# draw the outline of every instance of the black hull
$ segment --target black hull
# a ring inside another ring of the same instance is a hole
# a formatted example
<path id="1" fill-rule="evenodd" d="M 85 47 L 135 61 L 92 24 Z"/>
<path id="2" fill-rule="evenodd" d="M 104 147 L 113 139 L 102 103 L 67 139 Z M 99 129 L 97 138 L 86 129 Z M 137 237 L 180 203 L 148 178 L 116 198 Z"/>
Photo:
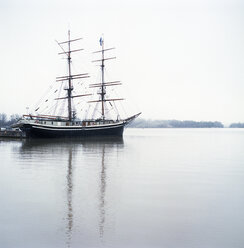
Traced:
<path id="1" fill-rule="evenodd" d="M 60 128 L 56 127 L 35 125 L 29 124 L 24 124 L 20 129 L 26 133 L 26 137 L 31 138 L 73 138 L 90 137 L 94 137 L 115 136 L 119 137 L 123 136 L 123 133 L 125 124 L 123 123 L 121 124 L 111 126 L 95 127 L 84 128 L 82 127 L 64 127 Z"/>

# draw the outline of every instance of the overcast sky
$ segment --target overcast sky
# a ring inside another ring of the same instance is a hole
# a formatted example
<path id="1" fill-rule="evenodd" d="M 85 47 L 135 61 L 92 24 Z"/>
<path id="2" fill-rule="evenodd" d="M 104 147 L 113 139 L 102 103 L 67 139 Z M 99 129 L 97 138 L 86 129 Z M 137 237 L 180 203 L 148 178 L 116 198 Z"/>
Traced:
<path id="1" fill-rule="evenodd" d="M 114 0 L 38 0 L 0 0 L 1 60 L 0 70 L 1 74 L 0 111 L 10 114 L 14 113 L 25 114 L 27 106 L 31 108 L 60 74 L 58 48 L 55 39 L 61 41 L 67 38 L 67 29 L 71 29 L 72 38 L 83 37 L 82 46 L 88 54 L 99 48 L 98 40 L 103 33 L 107 47 L 116 47 L 115 54 L 117 58 L 115 65 L 111 67 L 110 75 L 113 80 L 122 80 L 124 89 L 129 92 L 126 98 L 136 106 L 136 110 L 143 112 L 142 118 L 163 119 L 221 121 L 225 123 L 244 121 L 244 2 L 235 0 L 122 0 L 118 1 Z M 83 66 L 82 70 L 89 70 L 91 65 Z"/>

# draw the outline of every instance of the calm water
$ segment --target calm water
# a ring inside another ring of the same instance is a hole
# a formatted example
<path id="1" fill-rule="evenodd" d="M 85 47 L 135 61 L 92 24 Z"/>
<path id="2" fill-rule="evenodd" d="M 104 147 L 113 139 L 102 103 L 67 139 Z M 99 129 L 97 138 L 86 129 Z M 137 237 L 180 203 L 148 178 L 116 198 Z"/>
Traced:
<path id="1" fill-rule="evenodd" d="M 244 248 L 244 129 L 127 129 L 123 139 L 107 141 L 96 140 L 88 141 L 12 141 L 0 140 L 0 247 L 26 248 L 45 247 L 126 247 L 205 248 Z"/>

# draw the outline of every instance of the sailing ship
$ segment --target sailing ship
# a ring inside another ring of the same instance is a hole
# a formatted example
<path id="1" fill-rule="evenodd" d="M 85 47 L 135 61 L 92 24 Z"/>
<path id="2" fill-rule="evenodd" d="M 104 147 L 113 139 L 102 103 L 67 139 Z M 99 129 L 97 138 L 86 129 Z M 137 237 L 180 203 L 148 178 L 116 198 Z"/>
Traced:
<path id="1" fill-rule="evenodd" d="M 53 100 L 58 101 L 66 102 L 66 116 L 62 115 L 41 114 L 37 112 L 39 108 L 35 109 L 36 114 L 26 114 L 12 127 L 19 128 L 24 132 L 25 132 L 27 137 L 36 138 L 47 138 L 70 137 L 107 136 L 122 136 L 125 126 L 127 125 L 141 114 L 140 112 L 131 116 L 122 119 L 118 113 L 116 118 L 109 116 L 107 109 L 107 104 L 117 110 L 115 102 L 125 100 L 122 98 L 112 98 L 106 95 L 107 88 L 121 85 L 120 81 L 115 81 L 109 82 L 105 81 L 104 68 L 105 70 L 105 61 L 116 58 L 114 57 L 105 57 L 105 53 L 115 48 L 104 48 L 104 39 L 102 36 L 99 41 L 101 47 L 99 51 L 93 52 L 96 54 L 101 54 L 101 58 L 92 62 L 98 62 L 101 70 L 101 79 L 99 83 L 94 83 L 89 85 L 90 89 L 96 89 L 96 99 L 94 100 L 87 101 L 88 104 L 94 104 L 97 106 L 93 109 L 98 113 L 92 115 L 92 117 L 83 119 L 77 118 L 77 111 L 75 110 L 74 99 L 91 96 L 94 94 L 89 93 L 77 94 L 73 94 L 74 90 L 73 82 L 78 79 L 82 80 L 90 77 L 87 73 L 72 74 L 71 69 L 71 54 L 82 50 L 84 49 L 71 49 L 71 45 L 72 43 L 82 39 L 83 38 L 70 39 L 70 31 L 68 31 L 68 41 L 58 42 L 59 47 L 63 50 L 59 54 L 66 56 L 68 67 L 68 73 L 64 76 L 60 76 L 56 78 L 56 82 L 65 82 L 67 86 L 63 89 L 67 92 L 64 97 L 57 97 Z M 67 48 L 63 49 L 66 44 Z"/>

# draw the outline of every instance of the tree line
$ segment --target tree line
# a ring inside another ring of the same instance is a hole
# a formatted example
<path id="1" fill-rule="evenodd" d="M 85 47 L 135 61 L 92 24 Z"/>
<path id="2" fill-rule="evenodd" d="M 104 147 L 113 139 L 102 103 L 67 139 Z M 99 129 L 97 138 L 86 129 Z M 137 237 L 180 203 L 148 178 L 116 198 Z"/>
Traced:
<path id="1" fill-rule="evenodd" d="M 7 114 L 3 113 L 0 113 L 0 127 L 9 127 L 13 124 L 17 122 L 20 118 L 20 115 L 16 114 L 13 114 L 8 117 Z"/>
<path id="2" fill-rule="evenodd" d="M 221 122 L 215 121 L 214 122 L 210 121 L 203 121 L 197 122 L 199 121 L 186 120 L 182 121 L 178 120 L 147 120 L 138 118 L 130 124 L 131 129 L 132 128 L 224 128 L 224 126 Z M 228 127 L 233 128 L 244 128 L 244 123 L 233 123 Z"/>
<path id="3" fill-rule="evenodd" d="M 244 123 L 233 123 L 228 127 L 233 128 L 244 128 Z"/>

